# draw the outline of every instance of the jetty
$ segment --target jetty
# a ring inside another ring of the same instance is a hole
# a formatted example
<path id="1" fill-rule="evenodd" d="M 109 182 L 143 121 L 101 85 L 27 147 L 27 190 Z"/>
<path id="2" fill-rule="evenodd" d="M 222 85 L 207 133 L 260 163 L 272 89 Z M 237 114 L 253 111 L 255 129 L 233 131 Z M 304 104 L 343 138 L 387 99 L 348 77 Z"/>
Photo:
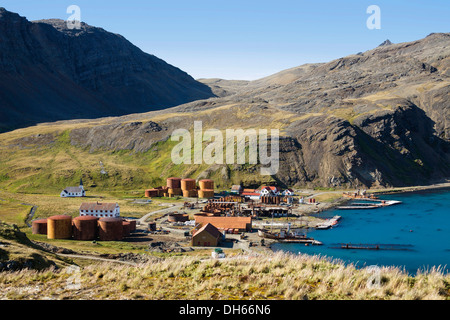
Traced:
<path id="1" fill-rule="evenodd" d="M 346 243 L 341 243 L 337 244 L 333 244 L 335 245 L 330 247 L 330 248 L 337 249 L 348 249 L 369 250 L 395 250 L 410 251 L 413 246 L 409 244 L 366 244 L 362 243 L 358 244 Z"/>
<path id="2" fill-rule="evenodd" d="M 375 199 L 361 198 L 357 200 L 369 200 L 373 202 L 379 202 L 377 203 L 352 203 L 351 205 L 343 206 L 338 206 L 337 209 L 342 210 L 366 209 L 374 209 L 400 204 L 403 202 L 396 200 L 383 200 Z"/>
<path id="3" fill-rule="evenodd" d="M 334 216 L 333 218 L 329 219 L 328 218 L 325 222 L 319 223 L 321 224 L 316 225 L 315 229 L 319 230 L 323 230 L 328 229 L 332 227 L 336 227 L 338 224 L 338 222 L 341 218 L 341 216 Z"/>

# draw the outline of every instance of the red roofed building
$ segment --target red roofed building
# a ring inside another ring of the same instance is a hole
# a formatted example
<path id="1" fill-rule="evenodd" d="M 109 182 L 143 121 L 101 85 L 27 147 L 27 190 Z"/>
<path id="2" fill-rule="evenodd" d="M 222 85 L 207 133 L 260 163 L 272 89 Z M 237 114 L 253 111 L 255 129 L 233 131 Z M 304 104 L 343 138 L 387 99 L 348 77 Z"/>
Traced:
<path id="1" fill-rule="evenodd" d="M 256 189 L 244 189 L 241 194 L 241 195 L 251 199 L 254 200 L 259 200 L 260 196 L 261 196 L 260 191 Z"/>
<path id="2" fill-rule="evenodd" d="M 195 214 L 194 216 L 196 224 L 204 225 L 208 223 L 213 225 L 219 229 L 238 229 L 240 232 L 245 231 L 251 231 L 252 227 L 252 217 L 244 217 L 210 216 L 202 214 Z"/>
<path id="3" fill-rule="evenodd" d="M 261 186 L 261 196 L 278 196 L 280 192 L 280 190 L 275 186 Z"/>

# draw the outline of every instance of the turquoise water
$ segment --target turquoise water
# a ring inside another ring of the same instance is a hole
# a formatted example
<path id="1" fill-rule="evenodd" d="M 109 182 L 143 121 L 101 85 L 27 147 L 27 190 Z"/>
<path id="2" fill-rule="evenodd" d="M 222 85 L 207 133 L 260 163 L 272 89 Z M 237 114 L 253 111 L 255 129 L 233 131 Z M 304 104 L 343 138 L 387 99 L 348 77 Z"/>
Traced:
<path id="1" fill-rule="evenodd" d="M 329 218 L 335 215 L 341 215 L 341 219 L 338 227 L 326 230 L 310 230 L 307 235 L 323 242 L 323 246 L 306 246 L 299 244 L 274 244 L 272 248 L 276 251 L 281 250 L 297 253 L 318 254 L 334 259 L 338 259 L 346 263 L 352 263 L 359 267 L 363 267 L 371 265 L 391 265 L 403 268 L 411 274 L 415 274 L 417 270 L 429 270 L 433 266 L 441 266 L 444 272 L 448 273 L 450 269 L 450 189 L 437 191 L 397 194 L 380 196 L 381 199 L 402 201 L 402 204 L 377 209 L 357 210 L 332 210 L 315 215 L 320 217 Z M 369 250 L 330 248 L 340 243 L 400 244 L 409 250 Z"/>

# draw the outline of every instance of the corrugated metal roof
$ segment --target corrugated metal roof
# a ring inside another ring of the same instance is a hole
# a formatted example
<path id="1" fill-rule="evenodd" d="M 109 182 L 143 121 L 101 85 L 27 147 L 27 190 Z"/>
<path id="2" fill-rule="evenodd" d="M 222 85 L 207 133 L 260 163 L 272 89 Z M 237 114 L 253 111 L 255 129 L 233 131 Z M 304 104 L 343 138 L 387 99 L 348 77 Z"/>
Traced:
<path id="1" fill-rule="evenodd" d="M 248 192 L 244 193 L 243 191 L 242 195 L 247 196 L 260 196 L 260 193 L 254 193 Z"/>
<path id="2" fill-rule="evenodd" d="M 196 223 L 209 223 L 213 224 L 217 228 L 225 229 L 230 228 L 247 229 L 247 226 L 250 226 L 252 222 L 252 217 L 228 217 L 212 216 L 208 216 L 194 215 Z"/>

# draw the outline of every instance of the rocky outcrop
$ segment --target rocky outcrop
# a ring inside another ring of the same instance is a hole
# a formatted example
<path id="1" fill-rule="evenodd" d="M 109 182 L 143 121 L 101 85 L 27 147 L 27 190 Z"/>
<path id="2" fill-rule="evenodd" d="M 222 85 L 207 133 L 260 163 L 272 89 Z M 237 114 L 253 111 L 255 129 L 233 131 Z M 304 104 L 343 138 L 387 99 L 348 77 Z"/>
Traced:
<path id="1" fill-rule="evenodd" d="M 80 30 L 69 30 L 63 20 L 43 20 L 31 22 L 19 15 L 0 8 L 0 88 L 0 132 L 41 122 L 69 119 L 96 118 L 104 116 L 114 116 L 160 109 L 214 96 L 210 88 L 194 79 L 186 73 L 154 56 L 143 52 L 123 37 L 83 23 Z"/>

